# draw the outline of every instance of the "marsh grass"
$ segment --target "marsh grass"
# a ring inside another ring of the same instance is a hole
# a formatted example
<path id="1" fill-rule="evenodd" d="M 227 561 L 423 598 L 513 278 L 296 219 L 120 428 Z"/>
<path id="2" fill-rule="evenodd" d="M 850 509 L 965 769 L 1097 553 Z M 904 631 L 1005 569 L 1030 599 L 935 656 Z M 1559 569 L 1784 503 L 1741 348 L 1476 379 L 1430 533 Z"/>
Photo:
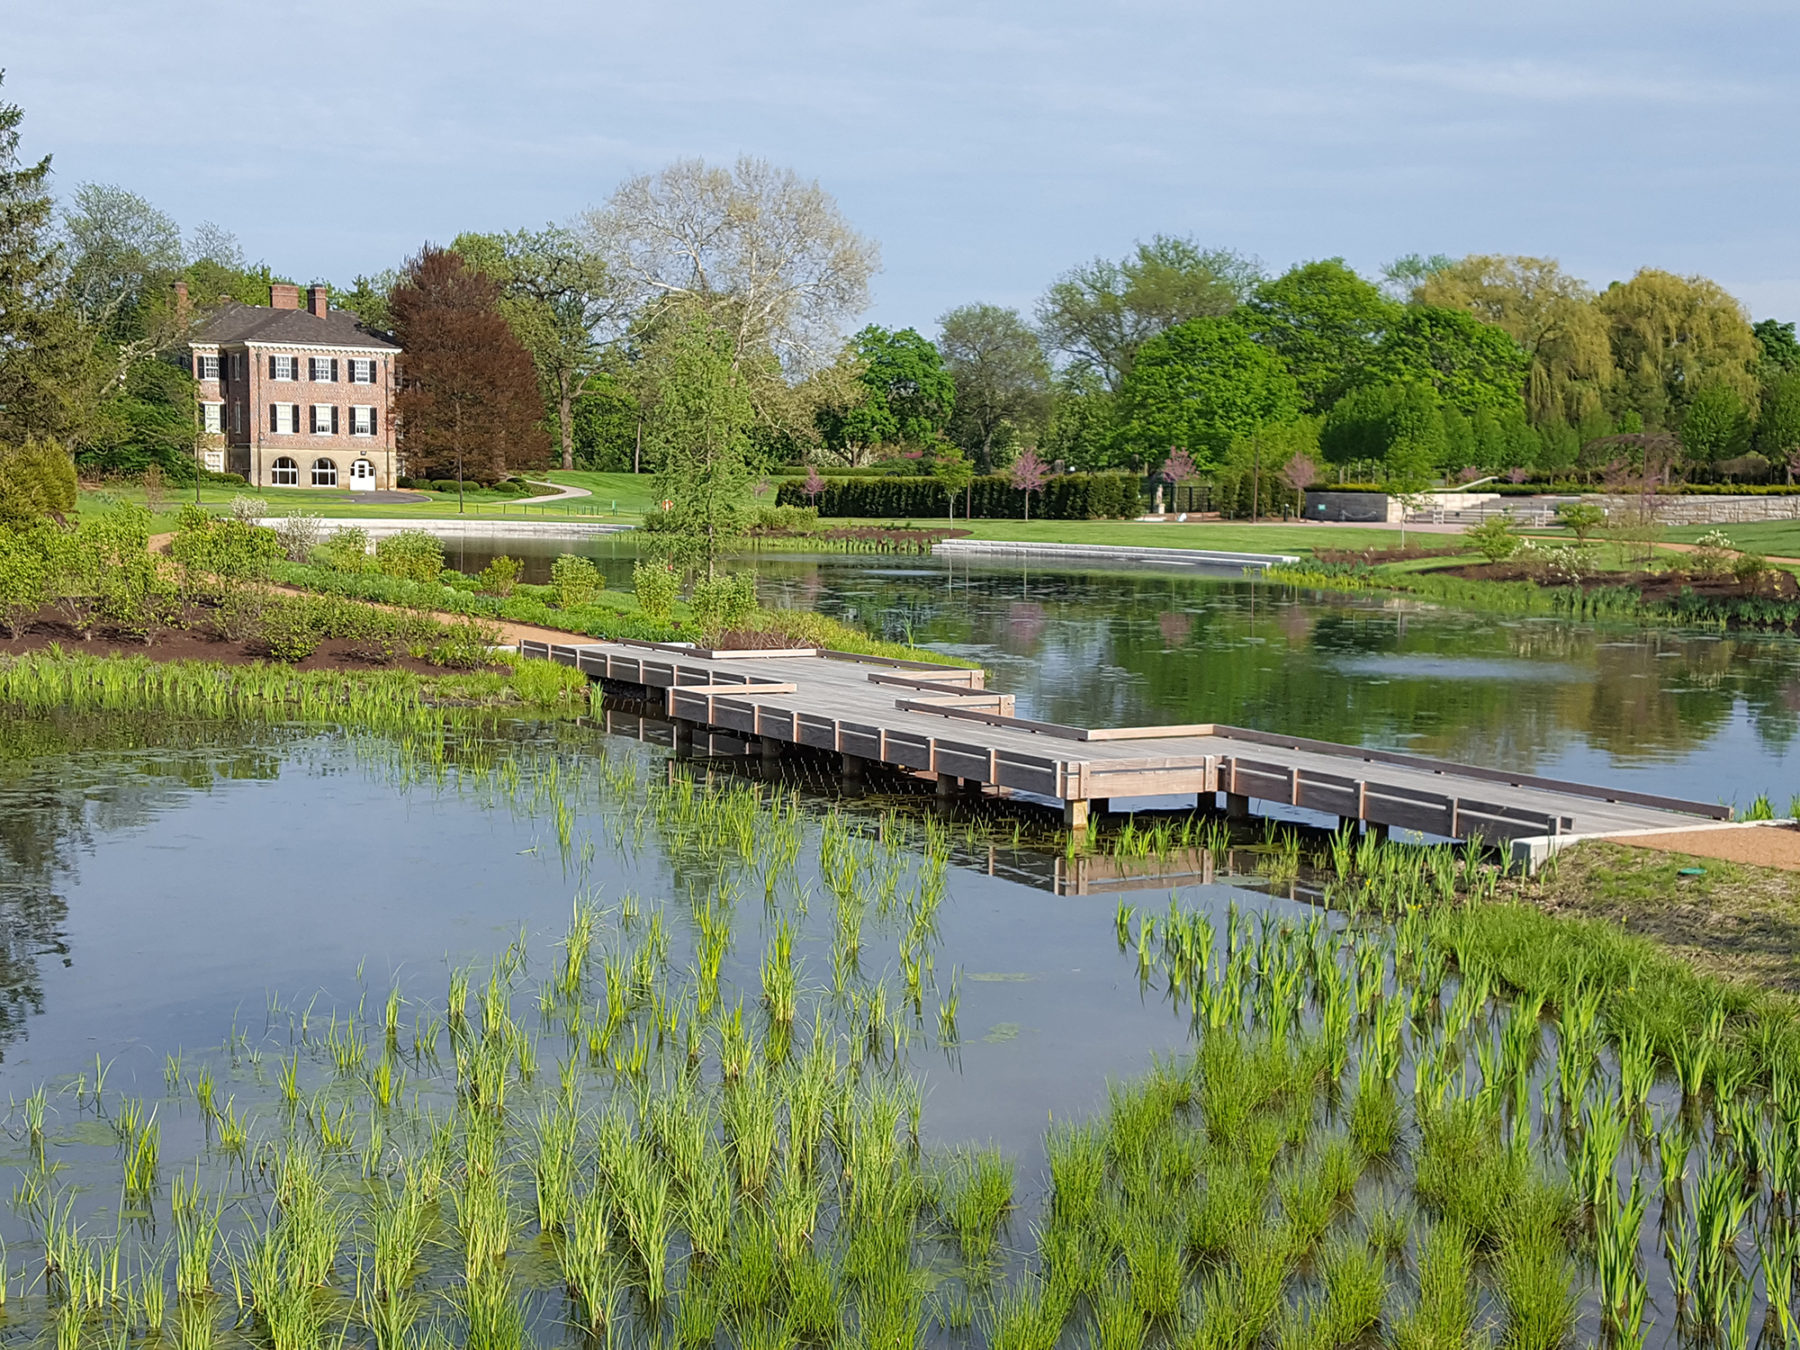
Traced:
<path id="1" fill-rule="evenodd" d="M 1326 905 L 1297 918 L 1270 910 L 1110 907 L 1093 935 L 1191 1030 L 1193 1045 L 1108 1088 L 1103 1108 L 1050 1125 L 1043 1178 L 1020 1173 L 1002 1149 L 931 1145 L 913 1056 L 932 1039 L 953 1050 L 960 977 L 938 949 L 947 864 L 969 837 L 943 822 L 837 811 L 813 825 L 786 789 L 678 775 L 660 782 L 610 761 L 583 775 L 557 752 L 489 757 L 428 722 L 406 771 L 559 825 L 573 859 L 581 830 L 608 832 L 622 853 L 655 845 L 684 878 L 685 893 L 600 899 L 583 874 L 565 934 L 546 959 L 523 937 L 485 966 L 454 968 L 433 991 L 377 985 L 366 1008 L 272 1008 L 269 1070 L 236 1028 L 223 1051 L 169 1063 L 170 1101 L 155 1104 L 107 1087 L 104 1064 L 82 1077 L 75 1109 L 107 1112 L 107 1165 L 138 1215 L 166 1206 L 167 1229 L 115 1216 L 56 1172 L 43 1093 L 20 1107 L 25 1161 L 13 1197 L 44 1275 L 5 1315 L 52 1339 L 113 1334 L 129 1306 L 127 1343 L 207 1344 L 246 1332 L 260 1345 L 507 1346 L 535 1343 L 916 1346 L 933 1320 L 978 1344 L 1007 1347 L 1460 1347 L 1488 1341 L 1541 1350 L 1590 1338 L 1640 1346 L 1662 1287 L 1677 1294 L 1684 1334 L 1742 1344 L 1762 1324 L 1791 1335 L 1800 1068 L 1791 1022 L 1749 993 L 1713 984 L 1617 931 L 1492 902 L 1492 875 L 1477 853 L 1330 841 Z M 1168 823 L 1129 836 L 1130 849 L 1210 847 L 1217 837 Z M 211 1133 L 198 1159 L 175 1155 L 173 1107 Z M 1660 1234 L 1668 1275 L 1643 1255 Z M 760 926 L 762 949 L 732 950 Z"/>

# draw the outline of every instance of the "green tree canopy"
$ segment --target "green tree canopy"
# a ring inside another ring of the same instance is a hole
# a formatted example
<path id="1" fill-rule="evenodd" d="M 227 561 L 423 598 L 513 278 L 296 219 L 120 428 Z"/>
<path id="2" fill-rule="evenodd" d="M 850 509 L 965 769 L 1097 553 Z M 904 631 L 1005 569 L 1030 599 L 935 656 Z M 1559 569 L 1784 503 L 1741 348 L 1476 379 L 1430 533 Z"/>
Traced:
<path id="1" fill-rule="evenodd" d="M 1297 265 L 1281 276 L 1261 283 L 1246 306 L 1245 324 L 1283 358 L 1298 384 L 1304 404 L 1312 412 L 1329 408 L 1359 377 L 1376 353 L 1378 342 L 1393 321 L 1398 307 L 1337 257 Z"/>
<path id="2" fill-rule="evenodd" d="M 1619 371 L 1619 406 L 1639 412 L 1648 428 L 1659 429 L 1679 424 L 1681 409 L 1701 390 L 1715 384 L 1732 388 L 1745 400 L 1755 395 L 1757 342 L 1741 304 L 1710 279 L 1697 276 L 1683 277 L 1647 267 L 1626 282 L 1615 282 L 1596 298 L 1595 304 L 1608 320 L 1614 361 Z"/>
<path id="3" fill-rule="evenodd" d="M 1050 410 L 1050 369 L 1038 336 L 1013 309 L 987 304 L 970 304 L 948 311 L 940 320 L 939 348 L 954 383 L 954 412 L 949 428 L 951 439 L 975 456 L 981 472 L 992 472 L 997 451 L 1005 449 L 1018 434 L 1037 434 Z"/>
<path id="4" fill-rule="evenodd" d="M 870 414 L 878 418 L 886 434 L 876 440 L 921 444 L 934 440 L 948 425 L 955 410 L 956 386 L 936 345 L 912 328 L 891 331 L 872 324 L 856 335 L 855 346 L 861 365 L 859 380 L 870 390 Z"/>
<path id="5" fill-rule="evenodd" d="M 1144 342 L 1119 394 L 1124 438 L 1144 460 L 1159 459 L 1172 446 L 1186 447 L 1203 470 L 1215 466 L 1236 437 L 1249 435 L 1265 424 L 1292 420 L 1300 411 L 1300 389 L 1280 358 L 1233 318 L 1195 318 Z"/>
<path id="6" fill-rule="evenodd" d="M 1369 369 L 1371 381 L 1426 384 L 1446 403 L 1468 416 L 1484 406 L 1497 412 L 1518 405 L 1528 364 L 1527 354 L 1505 330 L 1482 322 L 1466 311 L 1414 304 L 1401 310 L 1384 336 Z"/>
<path id="7" fill-rule="evenodd" d="M 666 328 L 644 357 L 657 396 L 645 415 L 646 448 L 655 452 L 657 497 L 672 503 L 651 538 L 680 563 L 695 567 L 711 578 L 719 553 L 747 526 L 750 482 L 747 433 L 755 413 L 745 383 L 735 363 L 738 353 L 734 335 L 702 314 L 691 314 Z"/>
<path id="8" fill-rule="evenodd" d="M 1756 431 L 1756 442 L 1759 452 L 1776 464 L 1789 467 L 1790 474 L 1800 452 L 1800 369 L 1777 376 L 1765 384 Z"/>
<path id="9" fill-rule="evenodd" d="M 1574 426 L 1599 412 L 1615 374 L 1606 318 L 1595 306 L 1587 284 L 1565 272 L 1555 259 L 1498 255 L 1471 255 L 1429 273 L 1417 289 L 1422 304 L 1466 311 L 1512 336 L 1530 360 L 1524 390 L 1526 405 L 1533 419 L 1542 422 L 1559 418 Z"/>
<path id="10" fill-rule="evenodd" d="M 1061 372 L 1053 381 L 1051 413 L 1042 444 L 1047 454 L 1076 470 L 1087 471 L 1119 467 L 1122 462 L 1118 436 L 1116 399 L 1094 370 L 1077 366 Z"/>
<path id="11" fill-rule="evenodd" d="M 1765 377 L 1800 371 L 1800 340 L 1796 336 L 1795 322 L 1781 322 L 1771 318 L 1756 322 L 1751 328 L 1759 351 L 1759 369 Z"/>
<path id="12" fill-rule="evenodd" d="M 1195 318 L 1228 314 L 1245 299 L 1261 276 L 1259 264 L 1230 250 L 1203 248 L 1192 239 L 1158 234 L 1118 262 L 1098 258 L 1069 271 L 1055 281 L 1037 306 L 1036 316 L 1049 346 L 1097 373 L 1109 390 L 1117 391 L 1142 343 L 1161 332 Z"/>
<path id="13" fill-rule="evenodd" d="M 1691 460 L 1704 464 L 1716 463 L 1744 454 L 1749 448 L 1751 428 L 1750 410 L 1736 388 L 1723 384 L 1713 384 L 1700 389 L 1687 403 L 1679 435 L 1683 453 Z"/>

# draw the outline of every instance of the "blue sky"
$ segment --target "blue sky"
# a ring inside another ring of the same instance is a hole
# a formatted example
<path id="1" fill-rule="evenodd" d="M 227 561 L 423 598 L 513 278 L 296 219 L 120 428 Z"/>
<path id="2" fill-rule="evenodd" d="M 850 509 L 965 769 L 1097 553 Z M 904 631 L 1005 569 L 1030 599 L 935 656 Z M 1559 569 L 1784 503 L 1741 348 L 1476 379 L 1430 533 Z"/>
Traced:
<path id="1" fill-rule="evenodd" d="M 68 0 L 9 10 L 0 49 L 7 98 L 25 106 L 27 153 L 54 152 L 61 190 L 85 180 L 120 182 L 190 225 L 207 218 L 237 233 L 249 255 L 308 281 L 389 267 L 425 240 L 564 219 L 605 199 L 620 178 L 690 154 L 727 161 L 747 151 L 817 177 L 884 254 L 870 318 L 929 329 L 945 308 L 976 299 L 1029 308 L 1059 271 L 1162 230 L 1249 252 L 1274 267 L 1336 254 L 1369 273 L 1404 252 L 1549 254 L 1598 286 L 1648 265 L 1715 276 L 1761 317 L 1800 318 L 1800 184 L 1790 62 L 1800 46 L 1800 7 L 1788 1 L 1509 3 L 1271 0 L 1254 3 L 724 3 L 629 5 L 559 1 L 244 5 L 192 0 L 173 6 Z"/>

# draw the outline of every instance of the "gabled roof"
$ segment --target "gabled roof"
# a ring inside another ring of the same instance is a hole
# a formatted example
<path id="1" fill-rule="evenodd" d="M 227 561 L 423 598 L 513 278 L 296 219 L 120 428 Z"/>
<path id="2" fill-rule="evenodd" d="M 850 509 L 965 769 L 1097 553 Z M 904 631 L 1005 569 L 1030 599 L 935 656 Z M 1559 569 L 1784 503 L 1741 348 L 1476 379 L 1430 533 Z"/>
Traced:
<path id="1" fill-rule="evenodd" d="M 400 351 L 399 345 L 363 326 L 354 311 L 330 309 L 322 319 L 305 309 L 279 309 L 227 301 L 222 308 L 198 324 L 190 341 L 209 344 L 242 343 L 296 344 L 326 347 Z"/>

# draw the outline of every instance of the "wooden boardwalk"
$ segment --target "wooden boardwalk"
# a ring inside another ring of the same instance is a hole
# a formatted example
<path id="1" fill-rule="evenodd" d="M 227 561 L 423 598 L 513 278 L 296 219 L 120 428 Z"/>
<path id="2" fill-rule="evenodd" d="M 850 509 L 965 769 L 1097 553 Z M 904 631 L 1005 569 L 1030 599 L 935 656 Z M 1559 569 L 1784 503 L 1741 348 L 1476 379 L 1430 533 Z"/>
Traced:
<path id="1" fill-rule="evenodd" d="M 1214 724 L 1089 730 L 1017 718 L 1012 696 L 984 689 L 983 672 L 814 651 L 710 652 L 673 645 L 621 642 L 561 645 L 527 642 L 520 649 L 662 699 L 680 752 L 696 731 L 723 731 L 759 744 L 767 756 L 793 745 L 840 756 L 843 772 L 854 775 L 869 763 L 936 778 L 940 791 L 1018 792 L 1061 803 L 1067 825 L 1085 829 L 1091 809 L 1106 810 L 1122 799 L 1194 794 L 1202 805 L 1222 793 L 1227 814 L 1247 817 L 1258 803 L 1303 808 L 1382 830 L 1405 829 L 1456 840 L 1478 835 L 1488 843 L 1665 828 L 1730 818 L 1726 807 Z"/>

